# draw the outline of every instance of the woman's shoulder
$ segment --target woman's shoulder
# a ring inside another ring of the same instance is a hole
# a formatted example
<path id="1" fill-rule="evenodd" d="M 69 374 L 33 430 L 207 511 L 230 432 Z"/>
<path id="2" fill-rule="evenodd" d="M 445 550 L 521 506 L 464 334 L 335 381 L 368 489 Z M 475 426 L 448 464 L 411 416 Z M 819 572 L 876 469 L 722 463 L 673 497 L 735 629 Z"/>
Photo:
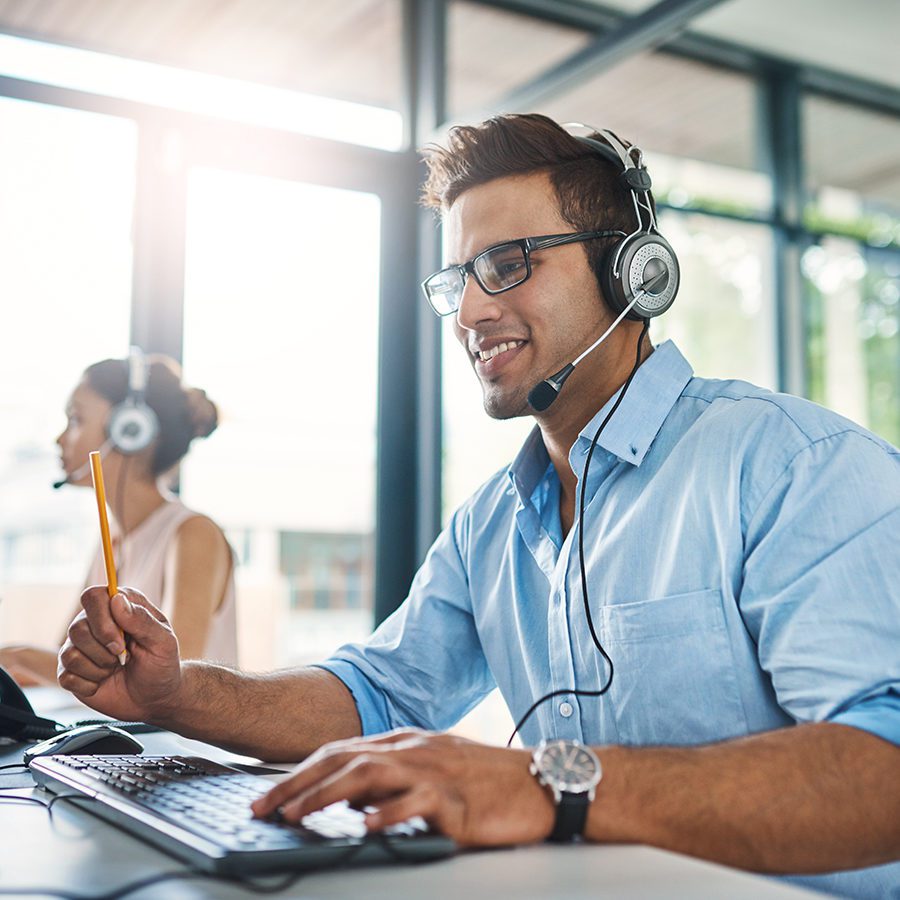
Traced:
<path id="1" fill-rule="evenodd" d="M 211 552 L 218 550 L 231 552 L 222 528 L 210 517 L 187 506 L 177 496 L 166 500 L 165 518 L 168 520 L 169 542 L 181 549 L 194 549 Z"/>

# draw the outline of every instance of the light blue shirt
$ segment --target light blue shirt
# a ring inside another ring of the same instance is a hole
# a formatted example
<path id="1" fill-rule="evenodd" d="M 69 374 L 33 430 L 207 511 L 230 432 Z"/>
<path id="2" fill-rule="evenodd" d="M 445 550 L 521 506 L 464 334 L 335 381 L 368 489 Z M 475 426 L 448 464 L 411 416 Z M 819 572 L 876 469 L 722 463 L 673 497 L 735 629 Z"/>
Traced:
<path id="1" fill-rule="evenodd" d="M 521 730 L 526 746 L 548 737 L 576 739 L 592 745 L 695 745 L 748 735 L 804 722 L 840 721 L 900 744 L 900 452 L 865 429 L 810 402 L 741 382 L 698 379 L 673 343 L 665 342 L 642 364 L 620 407 L 600 437 L 589 468 L 585 516 L 585 557 L 594 626 L 615 667 L 612 685 L 603 698 L 556 697 L 540 706 Z M 459 508 L 432 547 L 403 604 L 364 644 L 346 645 L 323 665 L 351 689 L 366 734 L 412 725 L 441 731 L 453 725 L 497 685 L 517 721 L 536 698 L 556 689 L 599 689 L 608 671 L 590 636 L 583 609 L 576 525 L 563 540 L 559 514 L 559 481 L 536 428 L 511 466 L 492 477 Z M 811 886 L 861 896 L 881 896 L 900 889 L 900 863 L 861 871 L 805 879 Z M 591 439 L 615 397 L 584 428 L 568 457 L 579 484 Z"/>

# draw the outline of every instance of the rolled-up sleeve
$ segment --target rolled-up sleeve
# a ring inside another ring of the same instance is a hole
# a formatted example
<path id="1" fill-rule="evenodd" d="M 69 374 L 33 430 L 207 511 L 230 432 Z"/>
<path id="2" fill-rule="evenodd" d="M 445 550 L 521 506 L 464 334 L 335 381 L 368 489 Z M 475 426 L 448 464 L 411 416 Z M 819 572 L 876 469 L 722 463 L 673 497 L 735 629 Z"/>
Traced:
<path id="1" fill-rule="evenodd" d="M 366 642 L 345 645 L 318 666 L 331 672 L 348 687 L 358 708 L 364 734 L 374 734 L 409 725 L 442 731 L 454 724 L 496 686 L 484 656 L 472 612 L 468 581 L 459 546 L 463 531 L 464 512 L 458 511 L 447 528 L 440 534 L 415 577 L 409 594 L 400 608 L 383 623 Z"/>
<path id="2" fill-rule="evenodd" d="M 756 643 L 761 666 L 769 673 L 779 704 L 798 722 L 835 721 L 868 731 L 900 745 L 900 483 L 900 454 L 856 431 L 848 431 L 815 440 L 793 457 L 788 466 L 763 497 L 748 524 L 740 607 L 746 625 Z"/>

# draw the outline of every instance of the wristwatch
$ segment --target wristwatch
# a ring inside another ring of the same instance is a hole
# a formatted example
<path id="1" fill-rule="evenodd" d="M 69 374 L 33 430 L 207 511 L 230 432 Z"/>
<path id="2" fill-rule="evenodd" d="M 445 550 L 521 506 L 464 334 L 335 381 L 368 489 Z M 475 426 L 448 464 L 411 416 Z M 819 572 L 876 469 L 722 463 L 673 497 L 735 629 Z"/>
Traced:
<path id="1" fill-rule="evenodd" d="M 543 741 L 534 749 L 530 771 L 541 785 L 551 789 L 556 807 L 556 821 L 548 840 L 555 842 L 570 842 L 582 835 L 590 803 L 594 800 L 597 785 L 602 778 L 602 769 L 599 759 L 591 749 L 578 741 L 558 739 L 551 741 Z"/>

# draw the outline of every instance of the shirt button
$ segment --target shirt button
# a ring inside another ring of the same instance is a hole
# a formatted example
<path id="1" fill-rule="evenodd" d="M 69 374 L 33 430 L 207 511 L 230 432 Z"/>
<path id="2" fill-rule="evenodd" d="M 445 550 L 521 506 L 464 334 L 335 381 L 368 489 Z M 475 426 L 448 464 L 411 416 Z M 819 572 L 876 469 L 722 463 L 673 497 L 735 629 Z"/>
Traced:
<path id="1" fill-rule="evenodd" d="M 559 712 L 562 717 L 567 718 L 572 715 L 574 710 L 572 705 L 568 701 L 563 701 L 559 706 Z"/>

